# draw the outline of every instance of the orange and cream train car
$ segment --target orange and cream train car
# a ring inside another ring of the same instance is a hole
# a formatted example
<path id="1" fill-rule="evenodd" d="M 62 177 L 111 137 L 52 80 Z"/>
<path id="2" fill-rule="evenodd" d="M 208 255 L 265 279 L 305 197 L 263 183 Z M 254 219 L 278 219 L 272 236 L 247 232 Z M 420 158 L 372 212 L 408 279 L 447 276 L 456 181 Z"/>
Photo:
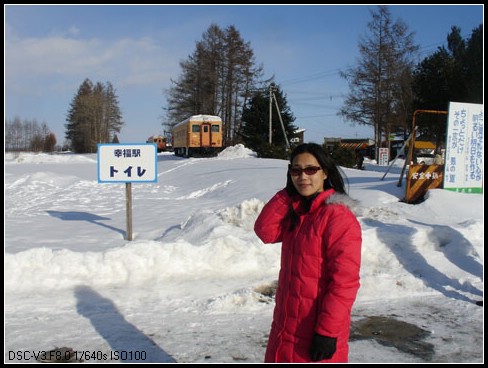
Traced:
<path id="1" fill-rule="evenodd" d="M 200 114 L 192 116 L 175 125 L 172 130 L 173 148 L 175 155 L 180 156 L 189 157 L 196 155 L 214 155 L 218 153 L 222 147 L 222 122 L 221 118 L 217 116 Z"/>
<path id="2" fill-rule="evenodd" d="M 154 135 L 156 136 L 152 136 L 147 139 L 146 143 L 155 143 L 157 146 L 157 152 L 163 152 L 167 150 L 167 138 L 163 136 L 159 135 Z"/>

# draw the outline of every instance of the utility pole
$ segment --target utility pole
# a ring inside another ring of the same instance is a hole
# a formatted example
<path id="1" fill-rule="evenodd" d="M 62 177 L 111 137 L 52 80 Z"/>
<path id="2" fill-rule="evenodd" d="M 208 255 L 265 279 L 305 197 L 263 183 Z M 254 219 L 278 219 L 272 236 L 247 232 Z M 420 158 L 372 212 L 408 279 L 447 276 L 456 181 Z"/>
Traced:
<path id="1" fill-rule="evenodd" d="M 280 121 L 286 144 L 287 149 L 289 152 L 290 148 L 290 147 L 286 132 L 282 118 L 278 104 L 278 103 L 275 95 L 273 91 L 273 96 L 278 114 Z"/>
<path id="2" fill-rule="evenodd" d="M 286 132 L 282 118 L 279 106 L 274 92 L 276 88 L 273 82 L 270 84 L 270 88 L 269 105 L 269 144 L 273 143 L 272 142 L 272 104 L 273 98 L 275 103 L 275 104 L 280 121 L 285 140 L 286 144 L 287 150 L 290 150 L 290 147 Z"/>
<path id="3" fill-rule="evenodd" d="M 274 92 L 273 93 L 274 83 L 271 83 L 269 93 L 270 93 L 269 98 L 269 142 L 270 146 L 272 142 L 272 99 Z"/>

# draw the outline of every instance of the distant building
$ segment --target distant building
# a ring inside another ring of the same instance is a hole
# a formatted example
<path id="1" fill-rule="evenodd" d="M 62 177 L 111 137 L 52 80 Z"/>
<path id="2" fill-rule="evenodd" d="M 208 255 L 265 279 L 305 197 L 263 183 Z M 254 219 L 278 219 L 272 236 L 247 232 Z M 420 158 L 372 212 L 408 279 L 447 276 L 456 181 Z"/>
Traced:
<path id="1" fill-rule="evenodd" d="M 296 146 L 301 144 L 304 143 L 304 134 L 306 130 L 307 129 L 297 129 L 297 131 L 296 129 L 291 137 L 290 136 L 289 142 L 291 146 Z"/>
<path id="2" fill-rule="evenodd" d="M 324 145 L 328 152 L 332 152 L 335 145 L 339 145 L 341 142 L 341 138 L 325 137 L 324 140 Z"/>
<path id="3" fill-rule="evenodd" d="M 344 138 L 324 137 L 324 144 L 330 153 L 336 144 L 340 146 L 339 147 L 348 149 L 352 151 L 360 151 L 364 157 L 374 157 L 375 144 L 373 139 L 365 138 Z"/>

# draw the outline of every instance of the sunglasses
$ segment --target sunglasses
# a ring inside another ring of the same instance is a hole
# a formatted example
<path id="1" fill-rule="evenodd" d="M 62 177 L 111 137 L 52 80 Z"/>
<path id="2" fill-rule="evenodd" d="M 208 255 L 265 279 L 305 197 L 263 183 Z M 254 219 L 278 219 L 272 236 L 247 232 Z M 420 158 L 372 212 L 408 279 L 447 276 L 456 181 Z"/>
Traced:
<path id="1" fill-rule="evenodd" d="M 310 176 L 316 174 L 319 170 L 323 169 L 320 167 L 312 166 L 304 168 L 305 169 L 297 168 L 292 168 L 290 165 L 289 167 L 289 171 L 292 177 L 293 176 L 299 176 L 303 173 Z"/>

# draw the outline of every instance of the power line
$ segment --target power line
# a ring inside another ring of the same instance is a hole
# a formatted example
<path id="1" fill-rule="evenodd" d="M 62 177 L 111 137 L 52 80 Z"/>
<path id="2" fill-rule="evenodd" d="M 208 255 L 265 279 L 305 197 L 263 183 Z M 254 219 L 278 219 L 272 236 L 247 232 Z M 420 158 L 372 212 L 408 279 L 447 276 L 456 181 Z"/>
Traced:
<path id="1" fill-rule="evenodd" d="M 301 77 L 298 77 L 294 79 L 285 80 L 281 83 L 283 84 L 290 85 L 306 82 L 311 80 L 315 80 L 332 76 L 337 75 L 340 73 L 340 69 L 333 69 L 331 70 L 319 72 Z"/>

